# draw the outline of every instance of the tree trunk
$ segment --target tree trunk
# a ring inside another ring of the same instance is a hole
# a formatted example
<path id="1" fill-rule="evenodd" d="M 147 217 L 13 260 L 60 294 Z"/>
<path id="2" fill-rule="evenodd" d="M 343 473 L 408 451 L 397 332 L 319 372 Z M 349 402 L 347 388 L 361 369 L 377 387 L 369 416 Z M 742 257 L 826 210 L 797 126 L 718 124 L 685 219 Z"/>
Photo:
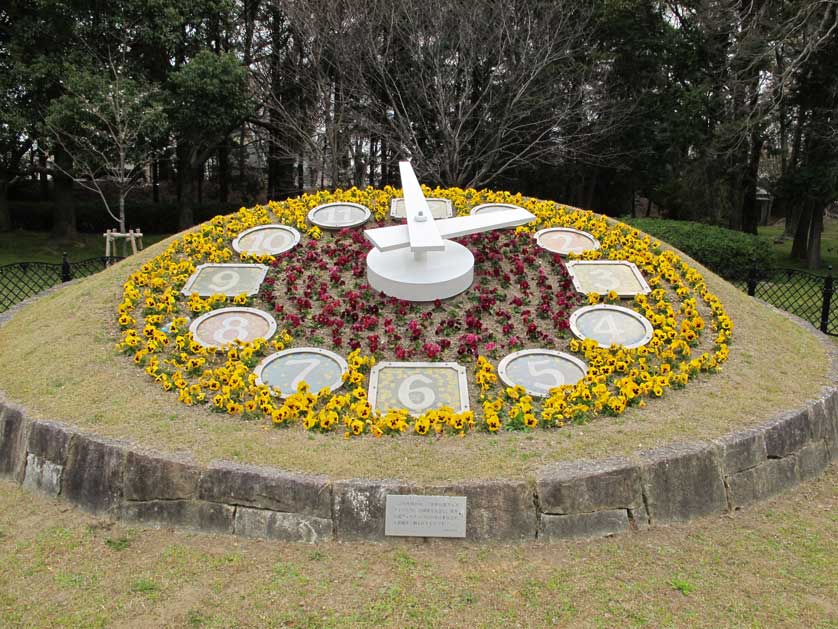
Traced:
<path id="1" fill-rule="evenodd" d="M 807 258 L 808 251 L 807 242 L 810 229 L 810 225 L 812 218 L 812 209 L 809 203 L 805 202 L 800 212 L 800 217 L 796 225 L 793 243 L 791 253 L 792 258 L 803 260 Z"/>
<path id="2" fill-rule="evenodd" d="M 59 169 L 54 174 L 54 187 L 55 205 L 53 217 L 52 237 L 59 240 L 71 240 L 77 237 L 75 201 L 73 195 L 73 179 L 62 171 L 71 171 L 73 164 L 72 159 L 61 147 L 57 147 L 54 156 L 55 162 Z"/>
<path id="3" fill-rule="evenodd" d="M 127 229 L 126 228 L 125 200 L 124 194 L 120 193 L 119 200 L 119 227 L 121 233 L 126 233 Z"/>
<path id="4" fill-rule="evenodd" d="M 302 195 L 304 191 L 304 175 L 303 156 L 298 154 L 297 159 L 296 167 L 297 173 L 297 186 L 296 191 L 298 195 Z"/>
<path id="5" fill-rule="evenodd" d="M 219 201 L 225 204 L 228 202 L 229 196 L 229 143 L 227 137 L 218 150 L 218 171 Z"/>
<path id="6" fill-rule="evenodd" d="M 194 213 L 193 215 L 195 174 L 189 156 L 189 152 L 186 146 L 179 142 L 177 148 L 177 185 L 179 209 L 178 225 L 180 230 L 189 229 L 194 223 Z"/>
<path id="7" fill-rule="evenodd" d="M 754 133 L 751 140 L 751 148 L 748 162 L 743 182 L 744 190 L 742 205 L 742 231 L 756 235 L 760 219 L 760 213 L 756 198 L 758 169 L 764 140 L 759 134 Z"/>
<path id="8" fill-rule="evenodd" d="M 797 223 L 800 219 L 800 204 L 788 199 L 783 196 L 779 196 L 774 201 L 774 209 L 780 211 L 786 218 L 783 228 L 783 239 L 794 237 L 794 233 L 797 228 Z"/>
<path id="9" fill-rule="evenodd" d="M 384 187 L 391 184 L 390 165 L 390 144 L 388 139 L 382 137 L 381 144 L 381 161 L 380 159 L 381 167 L 380 187 Z"/>
<path id="10" fill-rule="evenodd" d="M 196 176 L 193 169 L 189 168 L 187 172 L 185 184 L 180 205 L 179 218 L 179 230 L 184 230 L 194 226 L 194 213 L 193 208 L 194 204 Z"/>
<path id="11" fill-rule="evenodd" d="M 266 195 L 267 201 L 276 200 L 277 198 L 279 152 L 277 133 L 271 129 L 269 140 L 267 163 L 267 186 Z"/>
<path id="12" fill-rule="evenodd" d="M 796 200 L 791 200 L 783 198 L 781 200 L 784 205 L 785 224 L 784 227 L 783 239 L 794 237 L 799 220 L 800 221 L 802 212 L 800 202 Z"/>
<path id="13" fill-rule="evenodd" d="M 369 185 L 375 187 L 376 163 L 376 159 L 377 143 L 374 137 L 370 137 L 369 162 L 369 178 L 368 176 Z"/>
<path id="14" fill-rule="evenodd" d="M 40 200 L 44 202 L 49 201 L 50 194 L 49 185 L 49 181 L 47 171 L 47 157 L 45 151 L 38 151 L 39 165 L 40 169 L 39 178 Z"/>
<path id="15" fill-rule="evenodd" d="M 11 218 L 8 201 L 8 180 L 5 175 L 0 178 L 0 232 L 5 232 L 10 231 L 12 226 L 11 222 Z"/>
<path id="16" fill-rule="evenodd" d="M 160 163 L 159 159 L 153 160 L 151 168 L 152 172 L 152 184 L 153 200 L 154 204 L 159 203 L 160 175 Z"/>
<path id="17" fill-rule="evenodd" d="M 183 203 L 184 190 L 187 178 L 187 173 L 188 169 L 187 162 L 186 148 L 179 140 L 176 147 L 176 198 L 179 206 Z"/>
<path id="18" fill-rule="evenodd" d="M 806 259 L 808 269 L 813 270 L 817 270 L 821 264 L 821 238 L 823 227 L 823 223 L 824 207 L 813 208 L 812 209 L 812 218 L 810 226 Z"/>

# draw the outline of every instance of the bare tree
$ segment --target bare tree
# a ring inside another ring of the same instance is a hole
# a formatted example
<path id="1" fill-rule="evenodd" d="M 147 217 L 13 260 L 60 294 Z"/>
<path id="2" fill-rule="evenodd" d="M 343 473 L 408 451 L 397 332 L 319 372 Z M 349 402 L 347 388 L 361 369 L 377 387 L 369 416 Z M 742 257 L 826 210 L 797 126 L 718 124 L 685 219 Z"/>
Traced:
<path id="1" fill-rule="evenodd" d="M 154 158 L 156 141 L 167 126 L 165 114 L 157 98 L 156 90 L 143 83 L 128 76 L 125 65 L 109 54 L 101 71 L 80 71 L 65 80 L 65 95 L 51 103 L 46 119 L 46 125 L 57 143 L 73 160 L 72 174 L 56 162 L 55 167 L 74 177 L 82 187 L 98 194 L 108 213 L 118 224 L 121 232 L 126 232 L 125 201 L 129 193 L 142 179 L 146 168 Z M 117 207 L 113 208 L 108 197 L 106 181 L 112 182 L 117 194 Z"/>
<path id="2" fill-rule="evenodd" d="M 271 140 L 287 157 L 305 155 L 308 162 L 326 173 L 330 185 L 362 184 L 368 171 L 371 181 L 379 168 L 384 184 L 397 158 L 409 157 L 424 180 L 462 186 L 485 185 L 511 168 L 540 161 L 583 156 L 585 146 L 612 123 L 604 109 L 596 74 L 605 70 L 582 63 L 592 30 L 590 9 L 568 0 L 534 3 L 521 0 L 500 3 L 489 0 L 407 0 L 395 4 L 381 0 L 316 0 L 305 3 L 274 0 L 274 24 L 281 17 L 282 30 L 274 30 L 261 63 L 255 63 L 253 74 L 264 110 L 256 121 L 271 132 Z"/>
<path id="3" fill-rule="evenodd" d="M 451 185 L 468 186 L 483 185 L 513 167 L 549 158 L 568 157 L 577 145 L 582 129 L 591 129 L 586 103 L 594 96 L 595 86 L 579 62 L 591 34 L 590 12 L 578 3 L 558 2 L 436 0 L 395 2 L 355 2 L 352 21 L 343 39 L 349 50 L 341 58 L 358 61 L 345 67 L 346 85 L 363 90 L 355 100 L 363 104 L 364 124 L 372 134 L 384 138 L 402 154 L 411 158 L 418 172 L 432 180 Z"/>

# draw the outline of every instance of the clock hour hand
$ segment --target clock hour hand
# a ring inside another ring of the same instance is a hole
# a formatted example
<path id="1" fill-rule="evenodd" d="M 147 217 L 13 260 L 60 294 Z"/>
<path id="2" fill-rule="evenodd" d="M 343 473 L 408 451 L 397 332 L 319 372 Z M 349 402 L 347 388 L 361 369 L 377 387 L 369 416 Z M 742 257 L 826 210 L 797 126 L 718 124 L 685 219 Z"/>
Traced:
<path id="1" fill-rule="evenodd" d="M 446 219 L 436 219 L 435 223 L 441 238 L 448 239 L 498 229 L 515 227 L 529 223 L 537 217 L 522 207 L 470 216 L 462 216 Z M 365 237 L 378 249 L 382 251 L 388 251 L 410 246 L 408 225 L 396 225 L 381 228 L 369 229 L 364 232 Z"/>

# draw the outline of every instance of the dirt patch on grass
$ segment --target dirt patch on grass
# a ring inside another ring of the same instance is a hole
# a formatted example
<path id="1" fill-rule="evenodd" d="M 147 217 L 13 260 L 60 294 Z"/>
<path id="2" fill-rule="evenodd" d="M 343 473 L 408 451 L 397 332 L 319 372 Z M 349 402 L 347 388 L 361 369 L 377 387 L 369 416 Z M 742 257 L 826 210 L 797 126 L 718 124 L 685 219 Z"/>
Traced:
<path id="1" fill-rule="evenodd" d="M 330 475 L 334 478 L 368 477 L 434 481 L 527 476 L 548 462 L 619 455 L 673 442 L 711 438 L 773 418 L 778 409 L 794 408 L 814 396 L 827 381 L 828 362 L 824 347 L 812 334 L 701 268 L 711 289 L 720 297 L 735 325 L 730 357 L 721 373 L 700 378 L 641 409 L 633 408 L 617 419 L 602 417 L 587 425 L 528 433 L 477 434 L 433 440 L 410 436 L 346 441 L 337 434 L 308 434 L 298 426 L 282 429 L 185 406 L 172 394 L 165 394 L 127 358 L 115 351 L 114 315 L 124 281 L 142 262 L 163 250 L 164 242 L 97 275 L 62 290 L 21 311 L 0 332 L 0 364 L 7 366 L 0 375 L 0 389 L 32 410 L 34 417 L 60 420 L 108 437 L 131 440 L 159 450 L 189 452 L 200 462 L 222 459 Z"/>

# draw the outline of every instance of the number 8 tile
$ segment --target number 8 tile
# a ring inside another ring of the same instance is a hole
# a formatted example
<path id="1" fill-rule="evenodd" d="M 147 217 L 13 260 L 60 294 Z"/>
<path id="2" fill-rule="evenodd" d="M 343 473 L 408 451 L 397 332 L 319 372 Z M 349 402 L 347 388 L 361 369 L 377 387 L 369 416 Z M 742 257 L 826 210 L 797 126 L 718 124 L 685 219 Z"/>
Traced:
<path id="1" fill-rule="evenodd" d="M 251 342 L 257 338 L 269 339 L 276 331 L 277 325 L 273 317 L 267 313 L 258 309 L 241 307 L 231 307 L 212 311 L 204 314 L 192 322 L 189 329 L 196 341 L 206 347 L 221 347 L 237 341 L 246 342 Z"/>

